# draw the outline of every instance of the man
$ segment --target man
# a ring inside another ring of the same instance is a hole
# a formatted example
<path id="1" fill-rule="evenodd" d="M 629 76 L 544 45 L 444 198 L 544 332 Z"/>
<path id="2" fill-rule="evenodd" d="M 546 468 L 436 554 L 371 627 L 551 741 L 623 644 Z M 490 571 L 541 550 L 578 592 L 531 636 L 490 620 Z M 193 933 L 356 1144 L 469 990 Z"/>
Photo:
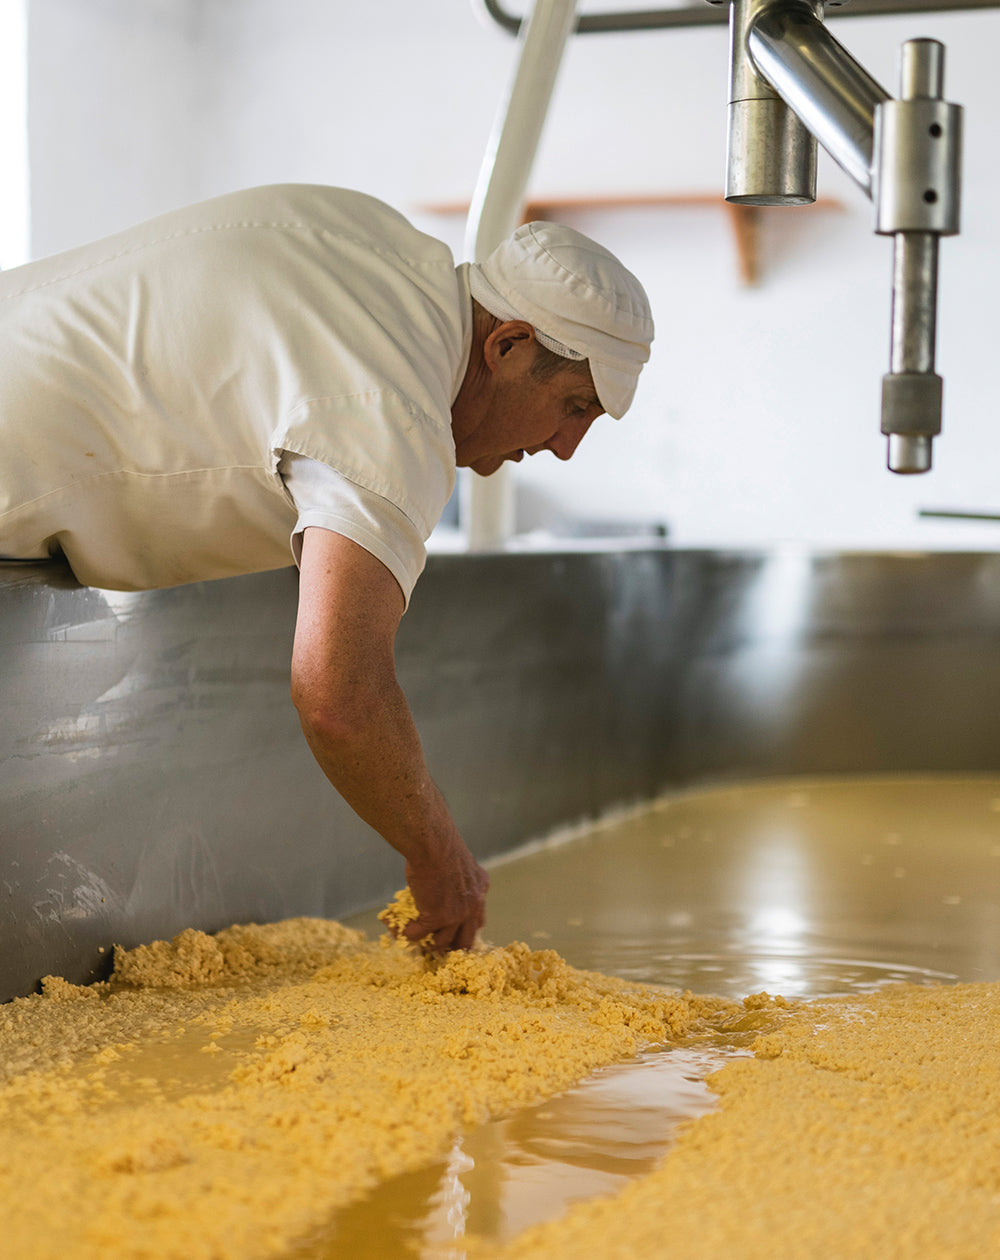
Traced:
<path id="1" fill-rule="evenodd" d="M 428 769 L 394 666 L 394 636 L 425 558 L 424 544 L 450 495 L 458 466 L 489 476 L 504 462 L 546 450 L 568 460 L 598 414 L 624 415 L 654 334 L 646 297 L 637 280 L 607 251 L 567 227 L 526 224 L 480 265 L 455 265 L 449 251 L 385 205 L 358 192 L 311 186 L 279 186 L 236 193 L 165 215 L 106 240 L 0 275 L 0 557 L 37 560 L 62 555 L 82 583 L 113 589 L 155 588 L 299 563 L 300 587 L 291 688 L 307 740 L 323 771 L 356 812 L 401 853 L 420 915 L 405 933 L 440 950 L 469 947 L 483 921 L 487 876 L 468 850 Z"/>

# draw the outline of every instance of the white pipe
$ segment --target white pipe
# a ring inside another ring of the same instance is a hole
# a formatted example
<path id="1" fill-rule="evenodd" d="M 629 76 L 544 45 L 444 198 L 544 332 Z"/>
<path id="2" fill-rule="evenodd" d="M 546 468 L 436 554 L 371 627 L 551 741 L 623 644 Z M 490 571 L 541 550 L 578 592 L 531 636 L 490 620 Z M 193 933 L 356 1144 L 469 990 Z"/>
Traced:
<path id="1" fill-rule="evenodd" d="M 522 25 L 518 63 L 505 100 L 501 102 L 480 171 L 467 222 L 464 252 L 473 261 L 482 261 L 518 224 L 528 183 L 565 46 L 574 26 L 576 0 L 536 0 L 530 19 Z M 459 509 L 470 550 L 502 548 L 514 530 L 513 486 L 509 468 L 505 465 L 488 479 L 467 472 Z"/>
<path id="2" fill-rule="evenodd" d="M 514 509 L 515 504 L 513 480 L 509 466 L 505 464 L 489 477 L 482 477 L 465 468 L 459 487 L 459 519 L 465 530 L 465 544 L 468 551 L 501 550 L 515 532 Z"/>

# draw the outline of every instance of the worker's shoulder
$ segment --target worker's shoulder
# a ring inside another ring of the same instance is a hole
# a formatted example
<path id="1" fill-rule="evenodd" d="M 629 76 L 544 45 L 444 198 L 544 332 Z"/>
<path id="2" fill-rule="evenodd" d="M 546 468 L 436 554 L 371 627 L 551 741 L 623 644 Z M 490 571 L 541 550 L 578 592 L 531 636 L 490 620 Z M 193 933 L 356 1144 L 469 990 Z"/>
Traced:
<path id="1" fill-rule="evenodd" d="M 280 231 L 315 231 L 346 242 L 352 241 L 378 251 L 397 252 L 408 257 L 422 257 L 452 265 L 450 251 L 443 243 L 419 230 L 399 211 L 376 197 L 353 189 L 324 185 L 296 183 L 266 185 L 233 192 L 176 212 L 174 222 L 179 230 L 259 228 Z"/>
<path id="2" fill-rule="evenodd" d="M 207 222 L 228 223 L 294 224 L 316 220 L 342 220 L 346 223 L 363 222 L 366 218 L 389 219 L 405 225 L 406 220 L 399 212 L 373 196 L 356 190 L 335 186 L 301 183 L 285 183 L 258 186 L 234 191 L 189 206 L 172 213 L 180 217 L 190 216 Z"/>
<path id="3" fill-rule="evenodd" d="M 139 256 L 172 273 L 197 250 L 199 257 L 225 261 L 234 250 L 243 254 L 251 236 L 254 256 L 261 265 L 272 255 L 277 261 L 286 260 L 288 238 L 307 233 L 331 249 L 337 244 L 357 262 L 359 251 L 381 256 L 406 271 L 452 273 L 453 257 L 445 244 L 419 231 L 398 211 L 373 196 L 350 189 L 314 184 L 272 184 L 236 191 L 174 209 L 105 238 L 0 274 L 0 300 L 24 295 L 64 280 L 72 281 L 88 275 L 108 275 L 108 268 L 134 266 Z"/>

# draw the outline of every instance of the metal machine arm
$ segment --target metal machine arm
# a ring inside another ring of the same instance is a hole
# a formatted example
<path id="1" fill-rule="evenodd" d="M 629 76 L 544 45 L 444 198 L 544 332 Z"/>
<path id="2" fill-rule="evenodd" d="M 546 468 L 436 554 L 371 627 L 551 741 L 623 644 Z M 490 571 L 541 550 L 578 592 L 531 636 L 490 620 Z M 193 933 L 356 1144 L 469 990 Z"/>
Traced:
<path id="1" fill-rule="evenodd" d="M 900 99 L 894 100 L 828 31 L 823 22 L 824 0 L 708 0 L 709 7 L 662 10 L 583 15 L 574 21 L 578 33 L 685 26 L 724 20 L 723 5 L 730 3 L 731 82 L 726 200 L 751 205 L 797 205 L 814 201 L 817 140 L 876 204 L 876 232 L 894 237 L 890 367 L 882 387 L 882 431 L 888 439 L 888 467 L 898 473 L 918 473 L 931 468 L 933 438 L 941 429 L 942 379 L 934 373 L 939 238 L 959 231 L 961 108 L 943 101 L 943 46 L 934 40 L 912 40 L 903 45 Z M 915 12 L 998 7 L 1000 0 L 854 0 L 825 0 L 831 6 L 846 5 L 845 13 Z M 500 0 L 481 0 L 491 18 L 515 32 L 521 21 L 501 8 Z"/>
<path id="2" fill-rule="evenodd" d="M 732 0 L 727 200 L 750 205 L 804 204 L 815 200 L 815 137 L 876 205 L 876 232 L 894 237 L 890 371 L 882 380 L 882 432 L 888 437 L 888 467 L 898 473 L 920 473 L 930 469 L 933 438 L 941 429 L 942 380 L 934 373 L 938 240 L 959 229 L 961 109 L 942 100 L 944 47 L 934 40 L 912 40 L 903 45 L 900 100 L 893 100 L 822 24 L 823 0 Z"/>

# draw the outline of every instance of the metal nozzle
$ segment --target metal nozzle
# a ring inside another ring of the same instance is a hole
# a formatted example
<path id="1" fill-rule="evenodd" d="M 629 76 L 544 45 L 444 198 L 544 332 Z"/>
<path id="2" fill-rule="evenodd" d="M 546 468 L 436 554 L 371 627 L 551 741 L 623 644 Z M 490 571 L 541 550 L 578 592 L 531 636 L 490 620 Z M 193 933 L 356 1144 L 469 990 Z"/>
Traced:
<path id="1" fill-rule="evenodd" d="M 733 0 L 730 24 L 730 93 L 728 126 L 726 200 L 737 204 L 773 206 L 811 204 L 816 198 L 817 144 L 812 134 L 771 85 L 756 70 L 747 45 L 752 27 L 773 0 Z M 809 9 L 822 13 L 822 0 L 810 0 Z"/>

